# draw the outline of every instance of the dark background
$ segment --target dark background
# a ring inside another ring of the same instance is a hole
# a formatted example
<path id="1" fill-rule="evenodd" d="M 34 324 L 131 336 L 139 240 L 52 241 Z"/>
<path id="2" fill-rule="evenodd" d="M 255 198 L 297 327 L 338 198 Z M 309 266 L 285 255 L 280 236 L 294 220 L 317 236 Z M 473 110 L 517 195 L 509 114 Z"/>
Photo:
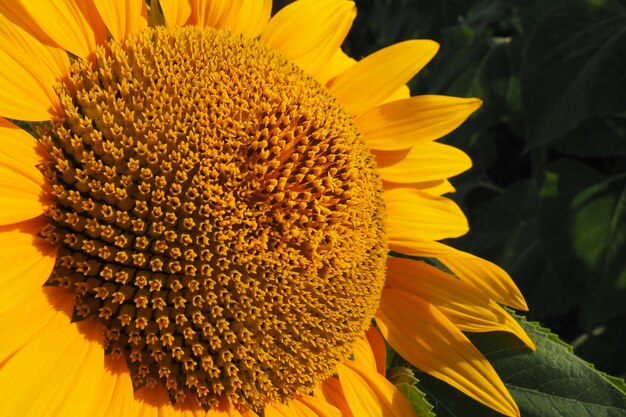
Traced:
<path id="1" fill-rule="evenodd" d="M 406 38 L 429 38 L 441 43 L 440 53 L 410 84 L 413 94 L 439 94 L 481 98 L 485 104 L 464 126 L 442 140 L 466 151 L 475 163 L 472 170 L 452 180 L 458 192 L 450 196 L 461 204 L 469 218 L 471 233 L 448 243 L 493 261 L 506 269 L 519 285 L 530 306 L 527 318 L 538 321 L 574 346 L 575 353 L 609 374 L 626 377 L 626 278 L 626 0 L 507 0 L 357 0 L 358 16 L 343 49 L 356 59 Z M 275 11 L 290 1 L 275 1 Z"/>

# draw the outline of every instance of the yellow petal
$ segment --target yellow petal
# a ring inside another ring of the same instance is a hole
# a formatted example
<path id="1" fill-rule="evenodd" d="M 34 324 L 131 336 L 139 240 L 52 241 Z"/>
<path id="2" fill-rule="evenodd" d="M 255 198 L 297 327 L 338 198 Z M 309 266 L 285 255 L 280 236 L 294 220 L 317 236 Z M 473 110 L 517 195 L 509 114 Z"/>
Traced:
<path id="1" fill-rule="evenodd" d="M 87 321 L 79 323 L 68 323 L 42 335 L 15 353 L 3 367 L 0 373 L 0 399 L 3 415 L 10 416 L 34 417 L 73 416 L 86 416 L 90 407 L 97 399 L 100 394 L 98 390 L 104 370 L 104 356 L 100 324 L 94 321 Z"/>
<path id="2" fill-rule="evenodd" d="M 217 28 L 224 28 L 229 29 L 237 33 L 246 34 L 252 37 L 257 36 L 265 26 L 271 12 L 271 1 L 261 0 L 190 0 L 191 12 L 187 24 L 194 25 Z"/>
<path id="3" fill-rule="evenodd" d="M 389 151 L 411 148 L 417 144 L 441 138 L 455 129 L 465 121 L 482 104 L 481 100 L 472 98 L 468 99 L 433 95 L 421 95 L 376 106 L 359 115 L 355 120 L 369 147 L 373 149 Z"/>
<path id="4" fill-rule="evenodd" d="M 401 87 L 395 92 L 390 96 L 381 101 L 381 104 L 406 99 L 408 99 L 411 95 L 410 89 L 409 89 L 408 85 L 404 85 Z"/>
<path id="5" fill-rule="evenodd" d="M 430 240 L 422 239 L 418 236 L 410 236 L 398 233 L 394 236 L 389 236 L 388 246 L 393 251 L 407 255 L 421 257 L 430 257 L 434 258 L 441 255 L 442 253 L 454 255 L 457 251 L 454 249 L 444 244 Z"/>
<path id="6" fill-rule="evenodd" d="M 272 0 L 242 0 L 234 1 L 230 0 L 224 2 L 228 4 L 228 7 L 218 22 L 211 26 L 219 28 L 224 28 L 251 38 L 257 37 L 263 30 L 267 24 L 271 14 Z"/>
<path id="7" fill-rule="evenodd" d="M 36 140 L 26 132 L 5 119 L 0 118 L 0 162 L 0 225 L 4 225 L 16 223 L 36 217 L 44 212 L 44 180 L 43 176 L 36 166 L 42 159 L 40 155 L 41 150 Z"/>
<path id="8" fill-rule="evenodd" d="M 330 58 L 323 66 L 319 68 L 315 75 L 316 79 L 322 84 L 325 84 L 336 76 L 349 68 L 357 62 L 356 60 L 350 57 L 339 47 Z"/>
<path id="9" fill-rule="evenodd" d="M 384 289 L 380 307 L 376 315 L 376 322 L 383 335 L 396 352 L 419 369 L 455 387 L 467 395 L 499 412 L 511 417 L 519 416 L 519 410 L 497 374 L 490 364 L 462 333 L 436 307 L 419 297 L 400 290 Z"/>
<path id="10" fill-rule="evenodd" d="M 431 60 L 438 50 L 438 44 L 429 40 L 412 40 L 398 43 L 380 50 L 368 56 L 330 81 L 328 86 L 333 95 L 339 99 L 350 113 L 357 115 L 377 105 L 397 91 L 404 85 L 422 68 Z"/>
<path id="11" fill-rule="evenodd" d="M 213 27 L 217 27 L 217 26 L 222 18 L 227 12 L 230 6 L 228 0 L 216 0 L 212 1 L 204 0 L 189 0 L 190 9 L 191 11 L 187 24 L 193 25 Z"/>
<path id="12" fill-rule="evenodd" d="M 132 34 L 139 32 L 147 27 L 147 8 L 145 0 L 93 0 L 101 17 L 109 31 L 115 40 L 122 41 Z"/>
<path id="13" fill-rule="evenodd" d="M 530 348 L 534 350 L 534 344 L 521 327 L 504 309 L 477 289 L 445 272 L 424 262 L 401 258 L 395 258 L 389 257 L 387 261 L 387 279 L 386 284 L 394 288 L 400 289 L 420 297 L 431 303 L 462 331 L 473 332 L 506 331 L 514 334 Z"/>
<path id="14" fill-rule="evenodd" d="M 190 17 L 191 11 L 190 0 L 158 0 L 163 13 L 165 22 L 167 27 L 181 26 L 185 24 Z"/>
<path id="15" fill-rule="evenodd" d="M 0 70 L 0 116 L 21 120 L 36 121 L 50 120 L 51 116 L 57 113 L 59 106 L 58 99 L 53 88 L 56 82 L 68 73 L 69 61 L 66 53 L 60 49 L 43 45 L 29 33 L 13 23 L 4 15 L 0 14 Z"/>
<path id="16" fill-rule="evenodd" d="M 110 355 L 105 357 L 105 369 L 101 376 L 99 383 L 98 394 L 92 403 L 89 411 L 86 415 L 90 417 L 133 416 L 137 415 L 138 404 L 134 397 L 134 391 L 128 368 L 124 358 L 114 359 Z"/>
<path id="17" fill-rule="evenodd" d="M 187 396 L 183 402 L 178 402 L 174 405 L 171 404 L 161 411 L 165 410 L 166 411 L 162 414 L 166 417 L 207 417 L 207 413 L 201 406 L 196 398 L 192 396 Z M 231 417 L 226 413 L 224 413 L 219 416 L 222 417 Z"/>
<path id="18" fill-rule="evenodd" d="M 408 183 L 423 182 L 446 179 L 462 173 L 472 166 L 471 159 L 462 151 L 455 147 L 435 142 L 425 142 L 417 145 L 408 151 L 394 151 L 390 152 L 378 151 L 373 152 L 377 163 L 379 176 L 384 180 L 399 183 Z"/>
<path id="19" fill-rule="evenodd" d="M 138 416 L 145 417 L 160 417 L 166 415 L 167 412 L 172 412 L 170 399 L 166 391 L 161 384 L 158 384 L 153 387 L 147 387 L 145 386 L 139 389 L 135 393 L 135 398 L 137 402 L 138 412 Z"/>
<path id="20" fill-rule="evenodd" d="M 27 234 L 35 237 L 39 232 L 47 223 L 47 219 L 43 216 L 38 216 L 38 217 L 26 220 L 18 223 L 14 223 L 7 225 L 0 225 L 0 234 L 6 232 L 13 232 Z M 45 241 L 41 239 L 36 239 L 33 241 L 36 246 L 41 245 L 40 250 L 45 252 L 45 248 L 50 248 L 50 245 L 44 246 Z M 0 282 L 2 282 L 2 278 L 0 276 Z"/>
<path id="21" fill-rule="evenodd" d="M 54 287 L 43 287 L 39 286 L 22 298 L 22 302 L 0 315 L 0 353 L 0 365 L 18 350 L 43 334 L 57 329 L 70 322 L 71 312 L 73 308 L 73 295 L 65 289 Z"/>
<path id="22" fill-rule="evenodd" d="M 18 126 L 7 120 L 0 117 L 0 142 L 2 145 L 0 148 L 0 162 L 7 168 L 18 171 L 28 178 L 40 185 L 44 182 L 42 173 L 35 166 L 43 161 L 43 150 L 38 144 L 37 140 Z"/>
<path id="23" fill-rule="evenodd" d="M 258 415 L 253 411 L 247 408 L 245 409 L 239 410 L 225 398 L 219 403 L 218 409 L 214 408 L 209 409 L 205 414 L 201 412 L 195 413 L 199 417 L 258 417 Z"/>
<path id="24" fill-rule="evenodd" d="M 45 0 L 19 0 L 30 17 L 56 44 L 77 56 L 85 58 L 95 51 L 96 47 L 106 42 L 106 27 L 95 7 L 93 0 L 57 0 L 53 1 Z"/>
<path id="25" fill-rule="evenodd" d="M 452 193 L 456 191 L 453 185 L 447 180 L 436 180 L 423 182 L 405 183 L 397 183 L 383 180 L 383 189 L 387 191 L 397 188 L 413 188 L 434 196 L 441 196 L 447 193 Z"/>
<path id="26" fill-rule="evenodd" d="M 289 403 L 289 408 L 299 417 L 319 417 L 317 413 L 305 404 L 295 399 Z"/>
<path id="27" fill-rule="evenodd" d="M 166 390 L 161 384 L 157 384 L 153 387 L 143 387 L 136 391 L 134 395 L 138 411 L 136 415 L 142 417 L 206 417 L 204 416 L 226 417 L 229 415 L 225 412 L 212 410 L 207 413 L 202 409 L 192 397 L 188 397 L 188 400 L 181 404 L 177 404 L 173 406 Z"/>
<path id="28" fill-rule="evenodd" d="M 54 266 L 56 258 L 56 248 L 49 246 L 46 242 L 30 233 L 14 228 L 0 227 L 0 263 L 3 269 L 0 275 L 0 315 L 1 315 L 24 302 L 23 300 L 42 286 L 50 275 Z"/>
<path id="29" fill-rule="evenodd" d="M 325 380 L 321 385 L 321 390 L 327 402 L 338 408 L 341 412 L 343 417 L 354 417 L 343 392 L 341 385 L 337 377 L 332 377 Z"/>
<path id="30" fill-rule="evenodd" d="M 279 402 L 269 404 L 264 407 L 264 417 L 300 417 L 296 411 Z"/>
<path id="31" fill-rule="evenodd" d="M 255 413 L 249 410 L 242 413 L 233 406 L 229 401 L 225 399 L 220 402 L 218 409 L 212 408 L 204 415 L 201 417 L 243 417 L 241 416 L 250 417 L 258 417 Z M 253 414 L 247 414 L 251 412 Z"/>
<path id="32" fill-rule="evenodd" d="M 0 202 L 0 224 L 6 225 L 15 223 L 38 216 L 43 212 L 42 197 L 42 187 L 28 178 L 21 172 L 14 171 L 4 165 L 4 161 L 0 161 Z M 1 155 L 0 159 L 3 159 Z"/>
<path id="33" fill-rule="evenodd" d="M 312 396 L 299 396 L 295 403 L 302 403 L 315 412 L 316 415 L 320 417 L 342 417 L 341 411 L 334 406 L 326 402 Z"/>
<path id="34" fill-rule="evenodd" d="M 366 337 L 369 344 L 373 353 L 376 364 L 376 368 L 377 372 L 383 376 L 387 375 L 386 374 L 386 346 L 383 338 L 378 330 L 374 326 L 370 326 L 370 327 L 366 332 Z"/>
<path id="35" fill-rule="evenodd" d="M 245 409 L 240 412 L 235 408 L 231 406 L 231 409 L 229 409 L 229 413 L 228 417 L 259 417 L 253 410 L 249 409 Z"/>
<path id="36" fill-rule="evenodd" d="M 6 0 L 4 1 L 0 1 L 0 14 L 1 14 L 15 24 L 33 36 L 43 44 L 59 47 L 29 16 L 27 12 L 20 2 L 22 0 Z"/>
<path id="37" fill-rule="evenodd" d="M 493 263 L 462 251 L 458 251 L 450 256 L 436 256 L 440 261 L 456 275 L 461 279 L 478 289 L 491 298 L 496 301 L 519 310 L 528 310 L 527 305 L 521 293 L 509 275 L 501 268 Z"/>
<path id="38" fill-rule="evenodd" d="M 289 59 L 294 62 L 310 74 L 315 76 L 320 68 L 328 62 L 343 42 L 349 30 L 356 15 L 355 2 L 342 0 L 301 0 L 290 4 L 279 11 L 269 22 L 261 35 L 261 42 L 267 46 L 276 49 Z"/>
<path id="39" fill-rule="evenodd" d="M 354 361 L 360 365 L 372 371 L 377 372 L 377 366 L 375 357 L 366 337 L 364 336 L 356 340 L 353 350 Z"/>
<path id="40" fill-rule="evenodd" d="M 436 196 L 441 196 L 448 193 L 452 193 L 456 192 L 455 187 L 447 179 L 442 181 L 436 181 L 423 183 L 411 184 L 410 186 L 418 188 L 424 192 Z"/>
<path id="41" fill-rule="evenodd" d="M 384 193 L 387 215 L 387 231 L 390 240 L 401 239 L 407 236 L 415 236 L 421 239 L 436 240 L 461 236 L 468 231 L 467 220 L 459 207 L 450 199 L 443 197 L 438 197 L 410 188 L 395 188 Z"/>
<path id="42" fill-rule="evenodd" d="M 398 389 L 385 378 L 379 374 L 351 361 L 346 361 L 337 365 L 337 370 L 343 391 L 353 415 L 361 417 L 417 417 L 416 413 L 411 404 L 401 393 Z"/>

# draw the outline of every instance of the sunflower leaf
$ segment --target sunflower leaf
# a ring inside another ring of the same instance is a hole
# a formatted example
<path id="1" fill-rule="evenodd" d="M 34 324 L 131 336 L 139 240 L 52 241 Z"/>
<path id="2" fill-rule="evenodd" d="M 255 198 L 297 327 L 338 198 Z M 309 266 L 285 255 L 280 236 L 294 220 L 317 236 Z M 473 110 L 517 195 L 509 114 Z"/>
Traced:
<path id="1" fill-rule="evenodd" d="M 587 119 L 564 137 L 553 142 L 552 146 L 558 150 L 567 153 L 578 156 L 589 157 L 605 157 L 615 155 L 626 155 L 626 117 L 604 116 L 597 116 Z"/>
<path id="2" fill-rule="evenodd" d="M 542 238 L 546 250 L 552 254 L 551 262 L 559 272 L 559 281 L 571 291 L 576 290 L 581 304 L 580 319 L 585 328 L 590 328 L 626 313 L 623 301 L 626 294 L 626 270 L 623 260 L 623 254 L 626 249 L 626 174 L 606 177 L 578 162 L 563 160 L 551 165 L 548 169 L 548 176 L 554 177 L 554 195 L 544 195 L 543 202 L 541 224 Z M 544 184 L 543 191 L 549 189 Z"/>
<path id="3" fill-rule="evenodd" d="M 417 385 L 419 381 L 415 376 L 413 371 L 408 367 L 398 367 L 390 370 L 387 376 L 390 382 L 395 385 L 402 394 L 410 401 L 418 416 L 423 417 L 435 417 L 435 415 L 432 411 L 433 407 L 428 401 L 425 394 L 419 389 Z"/>
<path id="4" fill-rule="evenodd" d="M 622 93 L 626 85 L 626 60 L 621 59 L 626 53 L 626 14 L 622 5 L 614 1 L 597 2 L 573 0 L 565 0 L 551 4 L 533 31 L 527 47 L 523 70 L 524 106 L 527 110 L 529 148 L 549 143 L 565 135 L 590 116 L 599 115 L 620 114 L 626 106 L 626 96 Z"/>
<path id="5" fill-rule="evenodd" d="M 521 324 L 537 346 L 537 352 L 531 352 L 526 349 L 511 335 L 504 333 L 475 334 L 471 336 L 472 341 L 485 355 L 493 365 L 516 401 L 523 417 L 561 417 L 565 416 L 588 417 L 621 417 L 626 415 L 626 389 L 623 381 L 598 371 L 590 364 L 575 356 L 571 347 L 560 340 L 556 335 L 536 324 L 520 319 Z M 423 390 L 434 405 L 434 409 L 438 417 L 459 417 L 473 415 L 489 417 L 500 416 L 496 412 L 489 410 L 441 382 L 426 375 L 419 374 L 419 387 Z"/>

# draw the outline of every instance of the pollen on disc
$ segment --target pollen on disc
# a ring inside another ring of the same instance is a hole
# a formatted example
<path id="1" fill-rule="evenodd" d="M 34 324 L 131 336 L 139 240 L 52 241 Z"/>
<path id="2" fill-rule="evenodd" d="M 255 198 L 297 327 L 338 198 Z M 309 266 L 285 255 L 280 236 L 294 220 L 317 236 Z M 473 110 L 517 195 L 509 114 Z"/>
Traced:
<path id="1" fill-rule="evenodd" d="M 49 155 L 42 168 L 56 202 L 46 213 L 48 224 L 39 234 L 60 247 L 57 263 L 47 284 L 66 287 L 76 295 L 74 321 L 96 316 L 105 327 L 105 353 L 126 358 L 135 388 L 162 383 L 175 403 L 191 396 L 207 409 L 225 398 L 235 405 L 259 409 L 271 401 L 283 401 L 310 392 L 317 382 L 333 374 L 337 362 L 347 357 L 377 308 L 384 279 L 386 247 L 381 183 L 375 172 L 374 163 L 351 118 L 325 88 L 278 54 L 255 42 L 223 31 L 189 27 L 148 29 L 120 43 L 113 41 L 99 48 L 92 58 L 74 62 L 69 78 L 57 89 L 63 112 L 38 132 Z"/>

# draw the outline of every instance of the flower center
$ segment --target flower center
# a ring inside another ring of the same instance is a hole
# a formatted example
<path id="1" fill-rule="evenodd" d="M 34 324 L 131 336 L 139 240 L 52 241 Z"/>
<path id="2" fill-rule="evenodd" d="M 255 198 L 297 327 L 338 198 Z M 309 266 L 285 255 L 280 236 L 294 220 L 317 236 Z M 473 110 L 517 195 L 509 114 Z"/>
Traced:
<path id="1" fill-rule="evenodd" d="M 49 222 L 40 235 L 60 246 L 56 267 L 46 284 L 66 287 L 76 295 L 74 321 L 96 316 L 105 328 L 106 353 L 126 358 L 135 388 L 163 383 L 174 402 L 193 395 L 205 407 L 215 406 L 223 397 L 235 404 L 259 409 L 269 401 L 281 401 L 311 391 L 316 383 L 331 375 L 337 362 L 347 357 L 377 308 L 384 279 L 385 246 L 383 192 L 371 157 L 350 117 L 327 90 L 286 59 L 256 42 L 222 31 L 189 27 L 148 29 L 122 43 L 112 41 L 99 48 L 92 59 L 75 61 L 68 78 L 58 90 L 63 112 L 39 132 L 50 157 L 42 168 L 56 203 L 46 212 Z"/>

